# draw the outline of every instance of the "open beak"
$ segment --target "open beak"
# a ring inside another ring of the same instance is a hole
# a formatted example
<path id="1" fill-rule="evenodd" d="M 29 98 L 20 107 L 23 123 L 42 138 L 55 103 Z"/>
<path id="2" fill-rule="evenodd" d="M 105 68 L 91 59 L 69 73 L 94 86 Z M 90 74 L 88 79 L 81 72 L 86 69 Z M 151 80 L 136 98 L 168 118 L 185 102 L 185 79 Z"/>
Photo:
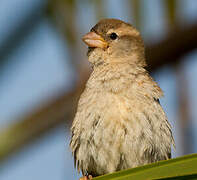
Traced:
<path id="1" fill-rule="evenodd" d="M 108 44 L 101 36 L 94 32 L 90 32 L 86 34 L 82 37 L 82 39 L 84 42 L 85 43 L 90 47 L 96 47 L 104 49 L 108 47 Z"/>

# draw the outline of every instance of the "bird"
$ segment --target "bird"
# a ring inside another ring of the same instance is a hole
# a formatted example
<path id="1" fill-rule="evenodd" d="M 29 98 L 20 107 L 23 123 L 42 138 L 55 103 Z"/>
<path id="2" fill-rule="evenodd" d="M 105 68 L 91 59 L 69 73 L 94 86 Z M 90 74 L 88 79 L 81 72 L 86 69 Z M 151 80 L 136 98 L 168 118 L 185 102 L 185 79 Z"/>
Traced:
<path id="1" fill-rule="evenodd" d="M 74 163 L 77 170 L 83 174 L 82 180 L 86 180 L 102 175 L 125 169 L 132 168 L 155 162 L 162 160 L 167 160 L 171 158 L 171 147 L 174 143 L 171 127 L 159 100 L 163 95 L 162 90 L 150 75 L 146 69 L 145 50 L 144 43 L 138 30 L 130 24 L 118 19 L 102 19 L 86 34 L 81 38 L 88 47 L 87 57 L 92 67 L 92 71 L 83 91 L 79 99 L 77 110 L 71 128 L 71 135 L 70 146 L 74 159 Z"/>

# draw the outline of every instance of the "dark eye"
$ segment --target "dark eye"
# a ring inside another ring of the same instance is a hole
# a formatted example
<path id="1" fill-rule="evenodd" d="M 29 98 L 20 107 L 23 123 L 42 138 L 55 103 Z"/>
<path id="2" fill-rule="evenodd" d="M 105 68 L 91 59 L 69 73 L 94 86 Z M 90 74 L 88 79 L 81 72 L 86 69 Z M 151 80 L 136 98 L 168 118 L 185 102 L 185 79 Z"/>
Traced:
<path id="1" fill-rule="evenodd" d="M 113 40 L 117 39 L 118 35 L 115 33 L 111 33 L 110 36 L 111 39 Z"/>

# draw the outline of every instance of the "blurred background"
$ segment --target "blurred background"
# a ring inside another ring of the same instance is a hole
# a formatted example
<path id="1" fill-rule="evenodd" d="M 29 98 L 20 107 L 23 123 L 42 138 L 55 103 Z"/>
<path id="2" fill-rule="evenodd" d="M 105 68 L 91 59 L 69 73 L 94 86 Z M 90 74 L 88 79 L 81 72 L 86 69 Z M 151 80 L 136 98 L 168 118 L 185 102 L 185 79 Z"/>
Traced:
<path id="1" fill-rule="evenodd" d="M 55 180 L 76 179 L 80 176 L 74 168 L 73 161 L 69 147 L 69 141 L 70 137 L 69 130 L 76 108 L 76 104 L 90 71 L 86 56 L 87 47 L 82 43 L 81 38 L 100 18 L 117 18 L 129 22 L 139 29 L 145 41 L 148 69 L 164 91 L 165 97 L 161 99 L 161 103 L 171 123 L 176 144 L 176 151 L 173 149 L 173 157 L 197 152 L 197 113 L 196 109 L 197 105 L 197 49 L 197 0 L 148 0 L 73 0 L 0 0 L 0 7 L 0 180 L 31 180 L 40 179 Z"/>

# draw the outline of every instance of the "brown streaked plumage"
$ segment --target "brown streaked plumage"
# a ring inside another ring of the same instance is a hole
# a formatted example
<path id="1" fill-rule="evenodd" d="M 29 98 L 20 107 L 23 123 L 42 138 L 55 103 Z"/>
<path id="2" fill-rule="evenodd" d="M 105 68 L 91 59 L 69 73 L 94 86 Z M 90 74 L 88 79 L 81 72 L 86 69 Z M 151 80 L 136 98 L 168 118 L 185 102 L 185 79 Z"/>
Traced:
<path id="1" fill-rule="evenodd" d="M 166 116 L 159 102 L 159 98 L 163 95 L 162 91 L 157 84 L 150 76 L 145 69 L 146 64 L 145 59 L 143 41 L 138 31 L 131 25 L 122 21 L 114 19 L 104 19 L 94 26 L 89 33 L 83 37 L 83 41 L 89 46 L 88 55 L 88 59 L 93 66 L 93 71 L 80 98 L 78 105 L 77 112 L 74 119 L 71 130 L 72 134 L 70 145 L 78 171 L 81 171 L 83 175 L 92 175 L 93 177 L 120 170 L 134 167 L 171 158 L 171 145 L 174 144 L 171 129 Z"/>

